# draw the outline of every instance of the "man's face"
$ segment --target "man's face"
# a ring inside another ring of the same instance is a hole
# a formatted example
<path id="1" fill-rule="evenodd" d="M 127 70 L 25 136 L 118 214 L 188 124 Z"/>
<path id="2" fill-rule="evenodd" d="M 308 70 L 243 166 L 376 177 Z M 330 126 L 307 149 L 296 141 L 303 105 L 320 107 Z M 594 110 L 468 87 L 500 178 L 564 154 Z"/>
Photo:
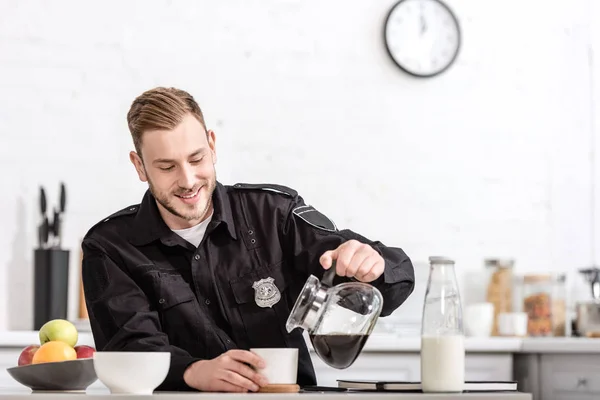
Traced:
<path id="1" fill-rule="evenodd" d="M 209 216 L 212 209 L 212 194 L 216 186 L 216 174 L 214 166 L 216 162 L 215 141 L 214 132 L 208 130 L 208 135 L 200 122 L 189 113 L 174 130 L 158 130 L 144 132 L 141 146 L 142 160 L 136 152 L 131 152 L 130 158 L 138 173 L 140 180 L 148 182 L 150 190 L 157 201 L 160 212 L 167 225 L 172 229 L 181 229 L 194 226 Z"/>

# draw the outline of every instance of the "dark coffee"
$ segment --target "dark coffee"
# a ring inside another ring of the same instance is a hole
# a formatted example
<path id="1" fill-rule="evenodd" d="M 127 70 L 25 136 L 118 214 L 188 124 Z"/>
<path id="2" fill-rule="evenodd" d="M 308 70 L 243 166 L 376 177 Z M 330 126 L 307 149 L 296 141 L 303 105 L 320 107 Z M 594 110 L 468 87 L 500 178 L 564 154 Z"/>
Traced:
<path id="1" fill-rule="evenodd" d="M 316 353 L 329 365 L 335 368 L 344 369 L 352 365 L 360 353 L 369 335 L 346 335 L 340 334 L 318 335 L 309 335 L 311 341 Z"/>

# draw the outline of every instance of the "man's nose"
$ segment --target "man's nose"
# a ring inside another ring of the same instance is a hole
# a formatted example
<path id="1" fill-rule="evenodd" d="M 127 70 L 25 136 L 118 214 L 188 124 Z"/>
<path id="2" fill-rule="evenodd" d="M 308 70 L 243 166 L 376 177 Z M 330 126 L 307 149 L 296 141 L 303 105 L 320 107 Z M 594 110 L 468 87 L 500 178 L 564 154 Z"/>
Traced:
<path id="1" fill-rule="evenodd" d="M 191 165 L 185 164 L 181 169 L 181 175 L 179 178 L 179 186 L 183 188 L 190 189 L 194 187 L 196 180 L 195 176 L 195 172 Z"/>

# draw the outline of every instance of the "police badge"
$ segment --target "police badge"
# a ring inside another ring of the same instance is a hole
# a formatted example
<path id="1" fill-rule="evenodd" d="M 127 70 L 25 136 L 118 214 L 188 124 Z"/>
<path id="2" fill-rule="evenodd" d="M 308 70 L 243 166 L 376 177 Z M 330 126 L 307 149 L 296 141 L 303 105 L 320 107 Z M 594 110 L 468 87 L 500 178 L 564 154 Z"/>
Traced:
<path id="1" fill-rule="evenodd" d="M 255 300 L 256 304 L 260 307 L 271 307 L 279 301 L 281 297 L 280 291 L 274 283 L 274 278 L 269 277 L 264 279 L 254 282 L 252 286 L 255 291 Z"/>

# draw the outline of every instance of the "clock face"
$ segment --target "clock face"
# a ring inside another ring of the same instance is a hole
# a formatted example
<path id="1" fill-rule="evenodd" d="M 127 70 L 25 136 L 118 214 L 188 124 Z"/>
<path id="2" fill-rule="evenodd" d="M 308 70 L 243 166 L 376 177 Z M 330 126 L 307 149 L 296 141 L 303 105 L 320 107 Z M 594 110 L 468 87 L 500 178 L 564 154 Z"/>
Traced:
<path id="1" fill-rule="evenodd" d="M 412 75 L 422 77 L 428 77 L 436 75 L 446 70 L 454 61 L 458 53 L 461 41 L 460 28 L 457 20 L 450 9 L 439 0 L 399 0 L 390 11 L 385 22 L 384 39 L 389 54 L 395 63 L 406 72 Z"/>

